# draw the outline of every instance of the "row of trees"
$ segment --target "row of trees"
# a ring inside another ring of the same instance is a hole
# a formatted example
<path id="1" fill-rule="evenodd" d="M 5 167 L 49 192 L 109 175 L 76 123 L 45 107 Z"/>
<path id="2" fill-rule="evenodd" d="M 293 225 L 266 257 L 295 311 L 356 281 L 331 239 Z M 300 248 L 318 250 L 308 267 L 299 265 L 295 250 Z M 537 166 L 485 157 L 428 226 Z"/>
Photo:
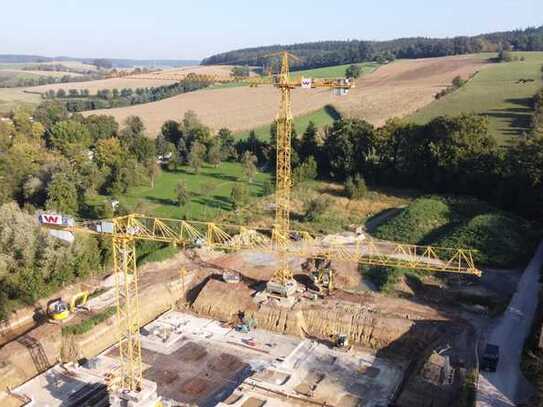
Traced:
<path id="1" fill-rule="evenodd" d="M 382 61 L 397 58 L 422 58 L 483 52 L 496 52 L 502 49 L 510 49 L 528 51 L 543 51 L 543 26 L 535 28 L 487 34 L 470 37 L 459 37 L 442 39 L 422 38 L 406 38 L 388 41 L 329 41 L 295 44 L 286 46 L 278 45 L 237 50 L 210 56 L 202 61 L 203 65 L 246 63 L 250 65 L 265 66 L 268 62 L 265 55 L 282 50 L 286 50 L 301 57 L 302 62 L 293 63 L 293 67 L 302 69 L 343 64 L 348 64 L 376 60 Z"/>
<path id="2" fill-rule="evenodd" d="M 100 74 L 92 73 L 94 74 L 76 76 L 72 75 L 64 75 L 61 77 L 42 75 L 37 75 L 34 77 L 26 77 L 15 79 L 11 76 L 6 76 L 0 77 L 0 88 L 27 87 L 61 83 L 80 82 L 96 80 L 103 78 Z"/>
<path id="3" fill-rule="evenodd" d="M 196 77 L 189 76 L 183 80 L 174 84 L 156 87 L 131 89 L 130 88 L 116 89 L 108 89 L 98 90 L 96 95 L 90 95 L 89 91 L 85 89 L 81 90 L 71 89 L 66 92 L 63 88 L 56 91 L 52 90 L 45 93 L 44 97 L 48 99 L 62 99 L 68 111 L 75 112 L 128 106 L 157 101 L 180 94 L 197 90 L 209 86 L 209 81 Z"/>

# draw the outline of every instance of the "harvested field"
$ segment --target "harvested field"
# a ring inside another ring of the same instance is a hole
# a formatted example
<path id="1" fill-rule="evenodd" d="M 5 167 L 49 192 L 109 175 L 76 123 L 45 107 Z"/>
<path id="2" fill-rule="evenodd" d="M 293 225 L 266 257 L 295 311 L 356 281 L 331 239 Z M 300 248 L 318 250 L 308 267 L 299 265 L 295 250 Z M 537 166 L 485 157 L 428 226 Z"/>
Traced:
<path id="1" fill-rule="evenodd" d="M 54 84 L 32 87 L 25 89 L 30 91 L 44 93 L 51 89 L 55 90 L 63 89 L 67 91 L 70 89 L 87 89 L 91 94 L 95 94 L 97 90 L 110 89 L 137 88 L 154 87 L 166 85 L 173 83 L 175 81 L 160 79 L 138 79 L 145 75 L 135 75 L 132 79 L 122 78 L 117 78 L 107 79 L 85 82 L 76 82 L 60 84 Z M 186 75 L 192 72 L 200 74 L 205 74 L 229 77 L 230 73 L 231 67 L 227 66 L 193 66 L 164 70 L 158 76 L 163 76 L 173 74 L 177 76 L 184 74 Z"/>
<path id="2" fill-rule="evenodd" d="M 293 115 L 299 116 L 319 109 L 328 104 L 332 104 L 342 113 L 348 116 L 363 118 L 377 125 L 382 125 L 388 118 L 407 115 L 432 102 L 436 93 L 449 85 L 455 76 L 459 75 L 466 78 L 486 65 L 484 57 L 477 55 L 400 61 L 381 67 L 374 72 L 364 76 L 357 81 L 357 88 L 353 89 L 348 96 L 340 98 L 332 95 L 330 91 L 317 89 L 307 90 L 298 89 L 293 92 Z M 262 86 L 258 88 L 241 87 L 207 90 L 184 94 L 156 102 L 128 107 L 93 111 L 88 114 L 111 114 L 120 122 L 130 115 L 139 115 L 143 120 L 150 136 L 155 137 L 163 122 L 170 119 L 180 120 L 186 111 L 191 110 L 195 111 L 203 122 L 214 129 L 227 127 L 236 132 L 256 128 L 271 123 L 275 118 L 279 101 L 278 92 L 270 86 Z"/>
<path id="3" fill-rule="evenodd" d="M 267 85 L 256 88 L 239 87 L 205 90 L 183 94 L 156 102 L 122 108 L 95 110 L 85 114 L 109 114 L 114 116 L 119 122 L 123 122 L 128 116 L 135 115 L 139 116 L 143 119 L 149 136 L 155 137 L 163 123 L 170 119 L 180 120 L 187 111 L 191 110 L 196 112 L 203 123 L 216 130 L 222 127 L 227 127 L 234 131 L 240 131 L 266 125 L 274 120 L 277 112 L 279 101 L 277 89 Z M 308 113 L 319 109 L 325 105 L 337 100 L 328 90 L 304 90 L 298 89 L 293 91 L 293 115 L 299 115 Z"/>
<path id="4" fill-rule="evenodd" d="M 383 125 L 387 119 L 394 117 L 403 117 L 416 111 L 434 101 L 434 95 L 451 84 L 452 79 L 457 76 L 466 79 L 479 70 L 491 65 L 485 61 L 488 56 L 476 55 L 450 57 L 413 60 L 403 60 L 383 67 L 371 74 L 360 78 L 357 83 L 357 88 L 352 90 L 347 98 L 343 98 L 334 105 L 341 114 L 350 117 L 363 118 L 378 126 Z"/>

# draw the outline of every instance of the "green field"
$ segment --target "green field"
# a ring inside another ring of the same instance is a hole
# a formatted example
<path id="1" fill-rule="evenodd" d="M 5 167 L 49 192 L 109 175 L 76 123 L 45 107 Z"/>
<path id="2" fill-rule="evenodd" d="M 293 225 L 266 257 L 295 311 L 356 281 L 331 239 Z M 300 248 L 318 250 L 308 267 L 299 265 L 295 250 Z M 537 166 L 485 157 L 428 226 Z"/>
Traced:
<path id="1" fill-rule="evenodd" d="M 149 208 L 153 215 L 181 219 L 185 217 L 191 219 L 212 219 L 227 211 L 232 211 L 232 205 L 230 197 L 232 186 L 236 183 L 247 183 L 241 164 L 227 162 L 220 164 L 217 168 L 207 165 L 202 168 L 199 174 L 194 174 L 190 168 L 183 167 L 175 171 L 164 171 L 156 178 L 154 188 L 149 187 L 135 187 L 119 198 L 120 202 L 132 210 L 138 203 L 142 203 Z M 184 180 L 193 196 L 190 202 L 182 208 L 176 204 L 176 185 L 182 180 Z M 252 197 L 257 197 L 262 194 L 264 182 L 270 179 L 270 175 L 258 172 L 253 182 L 249 184 L 249 190 Z"/>
<path id="2" fill-rule="evenodd" d="M 297 71 L 291 72 L 293 76 L 301 76 L 315 78 L 327 78 L 344 77 L 346 69 L 352 64 L 344 64 L 346 65 L 341 65 L 319 68 Z M 361 66 L 362 70 L 362 74 L 366 74 L 372 72 L 379 67 L 379 64 L 374 62 L 369 62 L 365 63 L 356 64 Z"/>
<path id="3" fill-rule="evenodd" d="M 299 137 L 305 131 L 310 121 L 312 121 L 318 128 L 330 125 L 337 119 L 339 118 L 339 115 L 332 106 L 325 106 L 325 107 L 310 113 L 304 115 L 298 116 L 294 118 L 294 127 Z M 270 136 L 270 125 L 266 125 L 254 129 L 257 138 L 264 140 L 269 140 Z M 250 129 L 233 134 L 236 139 L 243 139 L 248 137 L 250 133 Z"/>
<path id="4" fill-rule="evenodd" d="M 529 130 L 532 110 L 532 98 L 543 84 L 541 67 L 543 63 L 543 52 L 516 52 L 512 54 L 520 58 L 524 57 L 526 61 L 494 64 L 481 70 L 470 82 L 460 89 L 434 102 L 411 116 L 416 123 L 424 123 L 437 116 L 444 115 L 457 115 L 463 113 L 476 113 L 488 117 L 490 133 L 501 143 L 510 142 Z M 519 83 L 520 79 L 533 80 L 533 82 Z"/>

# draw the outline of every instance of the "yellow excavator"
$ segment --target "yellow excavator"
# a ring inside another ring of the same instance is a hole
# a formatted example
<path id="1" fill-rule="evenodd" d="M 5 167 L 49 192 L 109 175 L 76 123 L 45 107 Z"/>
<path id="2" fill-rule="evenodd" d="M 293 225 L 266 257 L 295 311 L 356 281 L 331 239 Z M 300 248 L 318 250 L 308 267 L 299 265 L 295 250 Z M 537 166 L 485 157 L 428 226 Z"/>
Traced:
<path id="1" fill-rule="evenodd" d="M 78 307 L 83 306 L 87 302 L 89 293 L 87 291 L 83 291 L 79 293 L 74 295 L 69 303 L 65 301 L 61 298 L 54 299 L 48 302 L 47 307 L 47 314 L 51 321 L 55 322 L 59 322 L 67 320 L 71 313 L 76 311 Z"/>

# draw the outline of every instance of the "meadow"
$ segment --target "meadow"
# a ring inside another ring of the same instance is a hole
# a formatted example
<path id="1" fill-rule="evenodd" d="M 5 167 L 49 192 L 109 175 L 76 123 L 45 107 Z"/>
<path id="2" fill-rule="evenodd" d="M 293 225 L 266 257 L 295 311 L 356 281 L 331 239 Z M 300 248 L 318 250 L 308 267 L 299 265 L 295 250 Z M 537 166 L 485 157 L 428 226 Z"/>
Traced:
<path id="1" fill-rule="evenodd" d="M 418 123 L 424 123 L 439 115 L 458 115 L 462 113 L 473 113 L 483 115 L 488 118 L 490 133 L 501 143 L 508 143 L 529 131 L 531 118 L 533 97 L 543 84 L 542 78 L 543 52 L 513 52 L 513 56 L 518 57 L 518 61 L 506 63 L 497 63 L 480 70 L 468 83 L 458 90 L 438 100 L 437 100 L 408 117 Z"/>
<path id="2" fill-rule="evenodd" d="M 270 179 L 270 174 L 258 172 L 251 183 L 247 181 L 242 164 L 237 163 L 225 162 L 216 167 L 206 164 L 197 175 L 193 172 L 191 168 L 184 166 L 174 171 L 162 170 L 159 176 L 155 179 L 154 188 L 143 186 L 131 188 L 126 194 L 118 197 L 122 205 L 133 210 L 138 205 L 142 206 L 150 213 L 156 216 L 175 218 L 181 219 L 206 220 L 217 218 L 223 214 L 232 210 L 232 202 L 230 196 L 233 186 L 238 183 L 246 184 L 252 200 L 262 195 L 264 183 Z M 176 186 L 181 181 L 185 182 L 188 189 L 192 196 L 189 203 L 181 208 L 176 201 Z"/>
<path id="3" fill-rule="evenodd" d="M 340 117 L 338 112 L 337 112 L 331 104 L 312 112 L 294 117 L 294 129 L 296 130 L 296 134 L 300 136 L 303 134 L 310 122 L 314 123 L 316 127 L 320 128 L 331 125 L 336 120 Z M 254 131 L 257 138 L 261 140 L 270 140 L 270 124 L 258 127 Z M 234 134 L 235 139 L 243 139 L 248 137 L 251 131 L 249 130 L 245 130 Z"/>

